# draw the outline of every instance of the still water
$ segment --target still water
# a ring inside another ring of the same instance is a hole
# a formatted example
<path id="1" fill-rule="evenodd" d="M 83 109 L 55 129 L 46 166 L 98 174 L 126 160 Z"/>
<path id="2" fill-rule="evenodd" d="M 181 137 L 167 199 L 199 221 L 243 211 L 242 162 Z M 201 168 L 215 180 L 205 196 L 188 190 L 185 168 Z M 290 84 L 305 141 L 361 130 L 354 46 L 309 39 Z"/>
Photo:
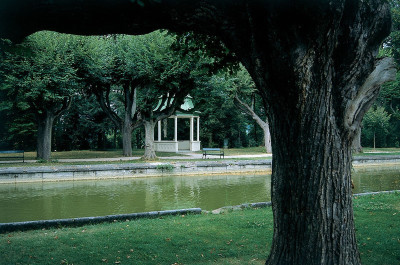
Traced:
<path id="1" fill-rule="evenodd" d="M 0 184 L 0 222 L 7 222 L 52 219 L 119 214 L 159 210 L 199 207 L 205 210 L 212 210 L 224 206 L 246 203 L 270 201 L 271 180 L 270 175 L 213 175 L 209 176 L 186 176 L 160 177 L 114 180 L 61 182 L 5 184 Z M 396 171 L 357 173 L 353 176 L 355 186 L 354 193 L 400 189 L 400 173 Z"/>

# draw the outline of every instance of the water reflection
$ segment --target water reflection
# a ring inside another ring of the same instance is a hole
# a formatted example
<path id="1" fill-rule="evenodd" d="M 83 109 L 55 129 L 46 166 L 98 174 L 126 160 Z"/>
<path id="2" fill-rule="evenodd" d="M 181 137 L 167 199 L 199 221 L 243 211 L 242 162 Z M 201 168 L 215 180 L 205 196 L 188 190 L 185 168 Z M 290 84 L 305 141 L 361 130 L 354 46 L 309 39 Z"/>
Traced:
<path id="1" fill-rule="evenodd" d="M 0 185 L 0 222 L 5 222 L 93 216 L 139 212 L 147 211 L 197 207 L 207 210 L 215 209 L 224 206 L 253 202 L 270 201 L 270 175 L 212 175 L 210 176 L 189 176 L 145 178 L 118 180 L 89 181 L 5 184 Z M 355 193 L 370 191 L 400 189 L 400 172 L 394 172 L 357 173 L 352 177 L 355 184 Z"/>

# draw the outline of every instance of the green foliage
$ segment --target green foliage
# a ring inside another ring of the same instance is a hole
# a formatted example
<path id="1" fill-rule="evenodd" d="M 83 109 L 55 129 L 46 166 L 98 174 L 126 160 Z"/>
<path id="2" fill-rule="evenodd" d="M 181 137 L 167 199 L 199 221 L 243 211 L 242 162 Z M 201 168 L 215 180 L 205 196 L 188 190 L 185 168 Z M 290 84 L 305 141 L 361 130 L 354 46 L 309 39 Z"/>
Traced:
<path id="1" fill-rule="evenodd" d="M 165 171 L 173 171 L 175 167 L 171 164 L 160 164 L 156 166 L 156 169 L 164 172 Z"/>
<path id="2" fill-rule="evenodd" d="M 366 114 L 363 121 L 362 142 L 368 144 L 366 145 L 371 146 L 382 147 L 386 147 L 386 138 L 389 133 L 389 125 L 390 127 L 389 121 L 391 115 L 387 113 L 383 107 L 372 107 Z"/>
<path id="3" fill-rule="evenodd" d="M 76 94 L 71 107 L 68 112 L 61 115 L 57 120 L 57 122 L 54 127 L 53 140 L 54 138 L 53 150 L 62 151 L 77 150 L 117 148 L 120 140 L 120 136 L 114 135 L 117 131 L 105 113 L 103 112 L 93 96 L 85 96 L 81 94 Z"/>
<path id="4" fill-rule="evenodd" d="M 73 37 L 69 35 L 63 35 L 52 32 L 39 32 L 28 37 L 21 45 L 9 46 L 6 51 L 1 66 L 1 74 L 3 81 L 0 86 L 2 96 L 4 100 L 1 104 L 1 109 L 7 112 L 9 140 L 22 148 L 26 145 L 31 146 L 29 139 L 34 139 L 34 135 L 38 121 L 43 120 L 46 115 L 57 116 L 68 107 L 75 90 L 79 87 L 79 80 L 76 75 L 76 71 L 73 66 L 74 62 L 74 56 L 72 43 Z"/>
<path id="5" fill-rule="evenodd" d="M 201 113 L 200 115 L 202 123 L 201 128 L 201 140 L 204 147 L 223 147 L 224 143 L 224 139 L 228 139 L 228 144 L 229 148 L 233 148 L 263 145 L 263 132 L 251 117 L 247 116 L 240 108 L 234 100 L 234 96 L 237 95 L 248 104 L 253 106 L 255 111 L 261 118 L 265 120 L 265 113 L 261 99 L 257 94 L 254 83 L 246 70 L 242 66 L 235 72 L 223 71 L 211 77 L 205 85 L 192 93 L 196 107 Z"/>
<path id="6" fill-rule="evenodd" d="M 380 130 L 379 134 L 378 145 L 396 147 L 400 146 L 400 74 L 397 73 L 395 81 L 387 83 L 383 85 L 379 96 L 375 104 L 378 106 L 383 107 L 388 114 L 390 114 L 389 125 L 384 130 Z M 379 57 L 393 57 L 398 68 L 400 65 L 400 2 L 397 0 L 390 0 L 392 19 L 392 29 L 391 33 L 384 43 L 379 52 Z M 373 146 L 372 134 L 373 133 L 370 128 L 363 128 L 363 140 L 362 144 L 368 146 Z M 384 132 L 388 129 L 388 133 Z"/>

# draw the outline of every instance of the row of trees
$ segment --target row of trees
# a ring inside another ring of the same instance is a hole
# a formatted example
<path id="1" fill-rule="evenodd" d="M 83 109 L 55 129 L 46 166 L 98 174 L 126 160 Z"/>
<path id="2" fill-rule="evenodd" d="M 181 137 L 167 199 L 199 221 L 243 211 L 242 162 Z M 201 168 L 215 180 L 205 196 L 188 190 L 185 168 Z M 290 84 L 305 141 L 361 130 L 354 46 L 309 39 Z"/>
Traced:
<path id="1" fill-rule="evenodd" d="M 400 73 L 397 72 L 395 81 L 383 85 L 379 96 L 374 105 L 367 113 L 363 120 L 362 137 L 362 143 L 364 146 L 377 147 L 400 147 Z M 398 0 L 391 0 L 392 26 L 391 34 L 386 40 L 380 55 L 383 56 L 393 57 L 398 70 L 400 66 L 400 6 Z"/>
<path id="2" fill-rule="evenodd" d="M 132 147 L 146 149 L 145 158 L 155 158 L 153 145 L 154 129 L 157 122 L 168 117 L 179 107 L 186 95 L 191 93 L 202 120 L 201 139 L 203 146 L 222 146 L 227 143 L 231 147 L 254 146 L 265 145 L 267 152 L 272 152 L 264 104 L 256 91 L 254 83 L 246 70 L 242 66 L 226 72 L 227 63 L 217 64 L 216 59 L 224 56 L 207 54 L 205 50 L 195 44 L 193 38 L 158 31 L 151 34 L 140 36 L 114 35 L 99 37 L 82 37 L 50 32 L 40 32 L 28 37 L 22 45 L 15 45 L 2 41 L 2 71 L 0 116 L 4 122 L 0 125 L 1 148 L 22 148 L 37 151 L 39 159 L 50 160 L 51 150 L 66 150 L 122 148 L 125 156 L 132 156 Z M 399 80 L 384 86 L 379 98 L 364 118 L 361 140 L 363 146 L 380 147 L 399 146 L 400 116 Z M 396 48 L 399 44 L 398 31 L 399 18 L 394 11 L 395 27 L 382 53 L 395 57 L 398 64 L 400 57 Z"/>
<path id="3" fill-rule="evenodd" d="M 125 156 L 132 156 L 132 145 L 138 148 L 145 147 L 145 158 L 155 158 L 153 145 L 154 129 L 157 122 L 170 116 L 182 104 L 185 97 L 192 92 L 196 106 L 201 111 L 202 121 L 201 139 L 206 146 L 221 146 L 227 139 L 231 146 L 256 146 L 263 142 L 263 134 L 257 124 L 243 114 L 248 113 L 260 124 L 266 120 L 265 115 L 260 118 L 254 112 L 263 113 L 263 105 L 256 93 L 254 84 L 248 74 L 243 68 L 233 71 L 221 71 L 228 63 L 218 61 L 225 56 L 208 54 L 200 47 L 191 47 L 185 44 L 195 42 L 188 36 L 178 36 L 165 32 L 158 31 L 147 35 L 139 36 L 114 35 L 99 37 L 84 37 L 48 32 L 40 32 L 30 36 L 20 45 L 3 42 L 1 72 L 2 79 L 0 96 L 2 100 L 0 112 L 1 118 L 5 121 L 0 128 L 2 148 L 15 148 L 36 149 L 40 159 L 49 160 L 52 150 L 122 148 Z M 242 110 L 235 107 L 241 102 Z"/>
<path id="4" fill-rule="evenodd" d="M 168 117 L 179 107 L 186 95 L 191 94 L 201 117 L 201 140 L 204 146 L 222 146 L 227 143 L 231 147 L 254 146 L 265 145 L 267 152 L 272 152 L 264 105 L 255 88 L 254 83 L 246 70 L 240 66 L 233 70 L 226 68 L 227 63 L 216 62 L 224 55 L 211 55 L 197 45 L 193 38 L 158 31 L 151 34 L 140 36 L 114 35 L 99 37 L 85 37 L 47 32 L 40 32 L 30 36 L 21 46 L 2 41 L 1 88 L 1 101 L 0 114 L 3 121 L 0 126 L 1 148 L 20 148 L 37 151 L 39 159 L 50 160 L 51 150 L 68 150 L 122 148 L 125 156 L 132 156 L 132 148 L 145 148 L 145 158 L 155 158 L 153 145 L 154 129 L 157 122 Z M 399 146 L 400 116 L 399 80 L 384 86 L 379 98 L 364 118 L 361 140 L 363 146 L 380 147 Z M 395 27 L 382 53 L 395 57 L 399 64 L 398 47 L 398 16 L 394 13 Z"/>

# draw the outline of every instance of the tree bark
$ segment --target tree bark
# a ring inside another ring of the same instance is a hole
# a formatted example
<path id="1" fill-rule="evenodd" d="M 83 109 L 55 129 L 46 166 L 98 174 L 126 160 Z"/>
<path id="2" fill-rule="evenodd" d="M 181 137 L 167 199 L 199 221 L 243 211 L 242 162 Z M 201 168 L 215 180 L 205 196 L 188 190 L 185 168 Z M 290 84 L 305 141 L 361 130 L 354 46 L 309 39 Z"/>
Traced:
<path id="1" fill-rule="evenodd" d="M 45 161 L 49 161 L 51 157 L 51 150 L 52 134 L 52 130 L 55 117 L 54 113 L 50 111 L 45 111 L 42 115 L 38 115 L 38 120 L 37 143 L 37 159 L 43 160 Z"/>
<path id="2" fill-rule="evenodd" d="M 150 160 L 155 159 L 157 158 L 154 147 L 154 130 L 156 123 L 157 122 L 151 121 L 144 121 L 145 133 L 145 152 L 143 158 L 145 160 Z"/>
<path id="3" fill-rule="evenodd" d="M 356 134 L 355 136 L 352 145 L 352 150 L 353 154 L 357 153 L 361 153 L 363 152 L 361 142 L 361 126 L 356 130 Z"/>
<path id="4" fill-rule="evenodd" d="M 358 252 L 354 229 L 350 173 L 351 173 L 351 159 L 350 142 L 331 115 L 333 111 L 333 104 L 328 93 L 314 91 L 312 96 L 308 98 L 306 106 L 309 116 L 301 115 L 297 121 L 291 114 L 273 111 L 272 120 L 272 134 L 274 154 L 273 158 L 272 181 L 272 199 L 274 218 L 274 234 L 271 252 L 266 264 L 360 264 L 360 258 Z M 325 85 L 321 79 L 321 86 Z"/>
<path id="5" fill-rule="evenodd" d="M 130 113 L 125 112 L 125 115 L 124 120 L 122 124 L 122 136 L 123 152 L 123 156 L 127 157 L 131 157 L 132 155 L 132 133 L 133 129 L 132 125 L 132 121 Z"/>
<path id="6" fill-rule="evenodd" d="M 262 129 L 263 127 L 264 136 L 264 140 L 265 148 L 267 153 L 272 153 L 271 137 L 270 132 L 269 125 L 267 121 L 266 120 L 264 128 L 263 126 Z"/>

